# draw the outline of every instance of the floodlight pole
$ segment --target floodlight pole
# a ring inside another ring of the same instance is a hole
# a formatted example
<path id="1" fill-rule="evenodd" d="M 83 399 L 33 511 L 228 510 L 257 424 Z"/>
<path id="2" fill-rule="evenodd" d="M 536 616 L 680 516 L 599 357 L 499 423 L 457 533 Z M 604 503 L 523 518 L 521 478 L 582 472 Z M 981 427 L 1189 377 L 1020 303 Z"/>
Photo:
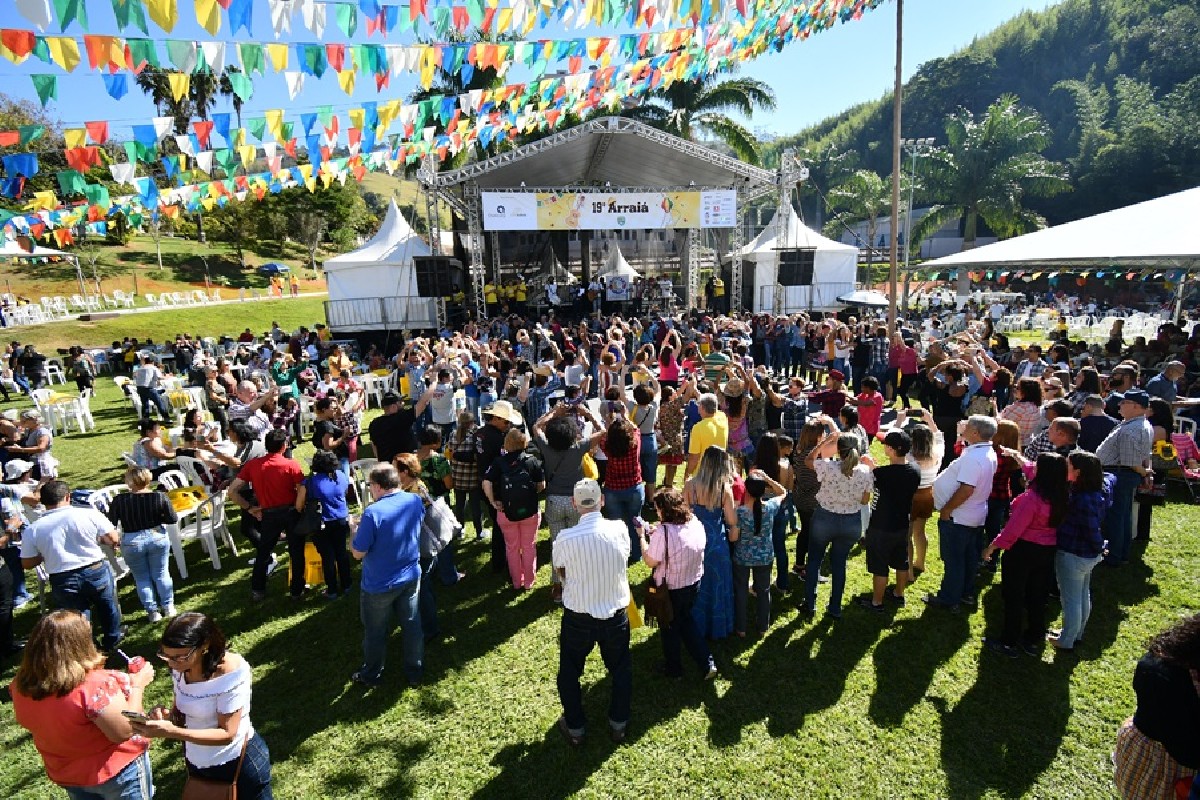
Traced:
<path id="1" fill-rule="evenodd" d="M 896 0 L 896 42 L 893 111 L 892 193 L 890 231 L 888 327 L 889 335 L 896 331 L 897 314 L 898 264 L 897 233 L 899 221 L 901 152 L 902 94 L 903 0 Z"/>

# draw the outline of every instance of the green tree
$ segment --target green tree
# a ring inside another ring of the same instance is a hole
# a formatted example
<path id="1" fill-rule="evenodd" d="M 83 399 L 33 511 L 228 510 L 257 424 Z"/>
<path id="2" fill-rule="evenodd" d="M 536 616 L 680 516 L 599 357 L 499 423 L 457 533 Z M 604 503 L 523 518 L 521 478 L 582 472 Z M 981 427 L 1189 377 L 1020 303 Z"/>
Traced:
<path id="1" fill-rule="evenodd" d="M 830 208 L 836 212 L 824 226 L 825 235 L 838 240 L 842 233 L 851 223 L 862 221 L 866 222 L 867 272 L 870 276 L 870 266 L 879 254 L 876 239 L 879 219 L 887 213 L 891 206 L 891 178 L 885 179 L 870 170 L 855 170 L 827 195 Z M 907 178 L 902 178 L 902 194 L 907 195 Z"/>
<path id="2" fill-rule="evenodd" d="M 712 73 L 704 78 L 691 81 L 675 81 L 669 86 L 652 92 L 643 104 L 624 110 L 622 115 L 642 121 L 685 139 L 692 140 L 702 134 L 712 136 L 729 147 L 738 158 L 755 165 L 762 162 L 762 151 L 753 133 L 726 113 L 733 110 L 749 117 L 757 110 L 774 110 L 775 96 L 768 84 L 751 78 L 735 78 L 721 79 L 721 73 Z"/>
<path id="3" fill-rule="evenodd" d="M 1044 226 L 1044 218 L 1024 206 L 1027 196 L 1048 197 L 1069 190 L 1070 186 L 1065 166 L 1047 159 L 1041 154 L 1049 142 L 1049 133 L 1040 115 L 1019 105 L 1016 96 L 1007 95 L 998 99 L 979 117 L 964 109 L 950 116 L 946 124 L 946 146 L 935 149 L 927 160 L 926 179 L 929 195 L 937 201 L 915 226 L 910 241 L 915 246 L 951 221 L 962 219 L 963 250 L 974 249 L 981 220 L 1000 237 L 1004 238 Z"/>
<path id="4" fill-rule="evenodd" d="M 854 153 L 833 142 L 801 149 L 796 153 L 809 172 L 808 178 L 800 184 L 799 191 L 800 202 L 806 220 L 810 220 L 814 228 L 822 228 L 827 214 L 831 211 L 829 192 L 832 187 L 839 186 L 854 169 L 857 158 Z"/>

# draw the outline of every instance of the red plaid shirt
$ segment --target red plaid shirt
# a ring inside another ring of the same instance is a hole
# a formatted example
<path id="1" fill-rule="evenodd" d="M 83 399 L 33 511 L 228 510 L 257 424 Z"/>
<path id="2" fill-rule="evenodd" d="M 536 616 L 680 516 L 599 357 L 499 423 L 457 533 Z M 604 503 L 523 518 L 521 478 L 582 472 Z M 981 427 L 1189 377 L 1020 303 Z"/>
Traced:
<path id="1" fill-rule="evenodd" d="M 640 462 L 640 436 L 634 435 L 629 450 L 623 457 L 615 457 L 609 452 L 607 436 L 603 439 L 600 446 L 608 458 L 604 484 L 604 488 L 615 491 L 631 489 L 642 483 L 642 478 Z"/>

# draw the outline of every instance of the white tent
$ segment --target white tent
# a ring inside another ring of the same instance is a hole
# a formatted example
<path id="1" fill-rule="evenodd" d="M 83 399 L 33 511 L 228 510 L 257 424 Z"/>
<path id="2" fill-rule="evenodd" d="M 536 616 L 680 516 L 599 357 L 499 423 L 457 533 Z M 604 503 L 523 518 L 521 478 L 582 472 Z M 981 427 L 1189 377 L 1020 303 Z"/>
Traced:
<path id="1" fill-rule="evenodd" d="M 754 240 L 735 255 L 747 262 L 753 276 L 754 296 L 753 308 L 755 312 L 791 313 L 808 309 L 819 310 L 841 307 L 837 297 L 855 291 L 858 249 L 824 237 L 806 226 L 788 204 L 782 222 L 777 212 L 765 229 Z M 783 307 L 779 311 L 774 308 L 780 249 L 815 249 L 812 286 L 783 286 Z"/>
<path id="2" fill-rule="evenodd" d="M 382 224 L 375 236 L 355 251 L 328 259 L 323 264 L 328 287 L 327 317 L 331 329 L 347 331 L 428 328 L 435 326 L 436 314 L 435 299 L 419 297 L 413 257 L 431 256 L 431 248 L 416 233 L 403 217 L 393 198 Z"/>
<path id="3" fill-rule="evenodd" d="M 62 251 L 35 245 L 32 252 L 27 251 L 20 246 L 14 239 L 4 239 L 2 248 L 0 246 L 0 257 L 8 258 L 13 257 L 29 258 L 58 256 L 59 257 L 74 257 Z"/>
<path id="4" fill-rule="evenodd" d="M 606 297 L 607 301 L 626 301 L 632 297 L 631 290 L 632 284 L 635 279 L 641 277 L 639 273 L 628 264 L 619 247 L 614 245 L 610 249 L 604 265 L 596 276 L 604 280 Z"/>
<path id="5" fill-rule="evenodd" d="M 930 261 L 921 264 L 919 269 L 991 267 L 1097 268 L 1101 267 L 1187 269 L 1200 268 L 1200 230 L 1196 227 L 1200 216 L 1200 188 L 1195 188 Z"/>

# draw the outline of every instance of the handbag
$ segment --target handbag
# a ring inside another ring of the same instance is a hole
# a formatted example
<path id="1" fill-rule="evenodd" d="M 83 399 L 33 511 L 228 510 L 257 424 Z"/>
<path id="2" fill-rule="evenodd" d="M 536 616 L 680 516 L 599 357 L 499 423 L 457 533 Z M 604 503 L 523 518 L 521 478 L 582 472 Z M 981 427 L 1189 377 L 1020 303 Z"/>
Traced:
<path id="1" fill-rule="evenodd" d="M 237 800 L 237 782 L 246 752 L 249 736 L 244 741 L 233 778 L 230 783 L 189 775 L 181 796 L 181 800 Z"/>
<path id="2" fill-rule="evenodd" d="M 308 497 L 305 501 L 304 509 L 299 515 L 293 527 L 293 534 L 302 537 L 315 536 L 322 528 L 322 507 L 320 501 L 314 498 Z"/>
<path id="3" fill-rule="evenodd" d="M 584 478 L 592 480 L 598 480 L 599 476 L 598 467 L 594 458 L 589 451 L 581 457 L 581 471 Z"/>
<path id="4" fill-rule="evenodd" d="M 662 531 L 665 537 L 664 542 L 665 553 L 664 558 L 664 580 L 660 583 L 656 582 L 652 575 L 650 584 L 647 588 L 644 603 L 645 609 L 644 616 L 646 625 L 663 627 L 669 625 L 673 620 L 673 608 L 665 578 L 666 571 L 669 570 L 669 534 L 664 524 Z"/>

